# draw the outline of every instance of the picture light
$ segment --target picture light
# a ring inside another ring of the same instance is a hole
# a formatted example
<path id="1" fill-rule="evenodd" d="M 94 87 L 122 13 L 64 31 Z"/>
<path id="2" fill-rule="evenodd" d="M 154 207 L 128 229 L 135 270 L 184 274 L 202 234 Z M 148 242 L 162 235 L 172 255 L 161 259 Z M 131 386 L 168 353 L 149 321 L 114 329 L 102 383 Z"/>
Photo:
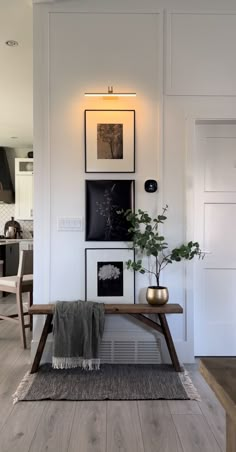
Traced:
<path id="1" fill-rule="evenodd" d="M 136 93 L 132 92 L 133 93 L 115 92 L 113 90 L 113 86 L 108 86 L 108 91 L 105 93 L 99 93 L 93 92 L 89 93 L 89 92 L 84 93 L 85 96 L 88 97 L 100 97 L 109 98 L 113 99 L 119 97 L 136 97 Z"/>

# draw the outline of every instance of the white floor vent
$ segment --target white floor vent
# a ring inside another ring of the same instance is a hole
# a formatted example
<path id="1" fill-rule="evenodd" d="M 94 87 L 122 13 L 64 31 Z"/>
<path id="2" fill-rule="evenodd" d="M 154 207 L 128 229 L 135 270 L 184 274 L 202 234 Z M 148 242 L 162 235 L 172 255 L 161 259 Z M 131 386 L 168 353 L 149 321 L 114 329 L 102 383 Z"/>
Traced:
<path id="1" fill-rule="evenodd" d="M 100 348 L 99 355 L 102 363 L 135 363 L 139 364 L 144 363 L 160 364 L 162 362 L 161 355 L 161 342 L 159 338 L 156 338 L 156 340 L 146 340 L 128 339 L 120 340 L 114 339 L 108 340 L 103 339 L 101 343 Z"/>

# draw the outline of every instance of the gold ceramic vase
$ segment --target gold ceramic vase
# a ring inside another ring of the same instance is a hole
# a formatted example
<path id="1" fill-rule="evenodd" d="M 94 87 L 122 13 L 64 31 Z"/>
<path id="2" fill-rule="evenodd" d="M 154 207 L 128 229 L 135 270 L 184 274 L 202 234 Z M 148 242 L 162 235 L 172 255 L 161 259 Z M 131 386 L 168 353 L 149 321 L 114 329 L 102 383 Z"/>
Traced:
<path id="1" fill-rule="evenodd" d="M 146 297 L 146 298 L 149 304 L 154 305 L 161 305 L 166 304 L 169 298 L 169 295 L 167 287 L 159 286 L 150 286 L 147 288 Z"/>

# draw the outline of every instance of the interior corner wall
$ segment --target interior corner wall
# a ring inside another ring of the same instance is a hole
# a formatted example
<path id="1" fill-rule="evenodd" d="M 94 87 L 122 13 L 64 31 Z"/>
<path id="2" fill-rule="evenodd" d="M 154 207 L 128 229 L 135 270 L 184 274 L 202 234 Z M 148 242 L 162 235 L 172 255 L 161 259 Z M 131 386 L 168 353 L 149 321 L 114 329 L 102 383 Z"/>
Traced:
<path id="1" fill-rule="evenodd" d="M 132 174 L 113 174 L 116 179 L 136 179 L 136 206 L 155 214 L 166 202 L 169 206 L 168 220 L 165 230 L 170 245 L 176 245 L 186 239 L 187 206 L 186 201 L 186 139 L 188 118 L 233 116 L 235 112 L 235 59 L 223 51 L 224 46 L 231 48 L 235 39 L 235 16 L 232 12 L 234 0 L 226 0 L 224 6 L 226 13 L 222 12 L 221 2 L 201 0 L 198 4 L 199 12 L 193 9 L 187 0 L 147 0 L 144 8 L 142 0 L 125 2 L 89 0 L 83 4 L 79 2 L 60 2 L 56 5 L 34 5 L 34 94 L 35 206 L 34 234 L 35 238 L 35 272 L 34 303 L 46 303 L 60 299 L 70 300 L 84 298 L 85 282 L 84 248 L 89 247 L 114 247 L 113 242 L 84 242 L 84 232 L 59 232 L 57 228 L 58 217 L 82 217 L 85 222 L 85 179 L 111 179 L 109 174 L 85 174 L 84 161 L 84 109 L 134 109 L 136 113 L 136 172 Z M 193 361 L 193 299 L 185 266 L 177 263 L 164 271 L 163 282 L 170 288 L 170 300 L 184 305 L 184 316 L 173 315 L 168 318 L 181 362 Z M 112 101 L 86 99 L 83 93 L 87 91 L 105 91 L 110 84 L 120 91 L 137 91 L 137 98 Z M 137 324 L 118 317 L 106 321 L 107 331 L 139 333 L 141 329 Z M 145 289 L 149 280 L 142 275 L 136 275 L 136 301 L 145 301 Z M 158 179 L 159 191 L 155 194 L 147 194 L 142 186 L 147 178 Z M 33 340 L 37 342 L 42 323 L 37 319 Z M 218 41 L 220 51 L 215 52 L 213 36 Z M 220 69 L 223 64 L 229 69 L 223 73 Z M 228 32 L 218 34 L 219 27 Z M 124 243 L 116 243 L 115 247 L 122 247 Z M 219 37 L 225 40 L 222 48 Z M 214 72 L 218 67 L 219 71 L 214 79 Z"/>

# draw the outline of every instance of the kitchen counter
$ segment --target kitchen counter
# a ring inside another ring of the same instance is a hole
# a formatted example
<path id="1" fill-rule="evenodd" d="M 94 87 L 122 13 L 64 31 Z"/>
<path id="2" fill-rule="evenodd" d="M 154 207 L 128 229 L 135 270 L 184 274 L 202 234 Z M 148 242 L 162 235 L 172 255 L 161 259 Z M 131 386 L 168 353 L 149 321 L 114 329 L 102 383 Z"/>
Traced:
<path id="1" fill-rule="evenodd" d="M 33 242 L 33 239 L 0 239 L 0 246 L 3 245 L 10 245 L 16 243 L 25 242 L 23 241 L 28 242 Z"/>

